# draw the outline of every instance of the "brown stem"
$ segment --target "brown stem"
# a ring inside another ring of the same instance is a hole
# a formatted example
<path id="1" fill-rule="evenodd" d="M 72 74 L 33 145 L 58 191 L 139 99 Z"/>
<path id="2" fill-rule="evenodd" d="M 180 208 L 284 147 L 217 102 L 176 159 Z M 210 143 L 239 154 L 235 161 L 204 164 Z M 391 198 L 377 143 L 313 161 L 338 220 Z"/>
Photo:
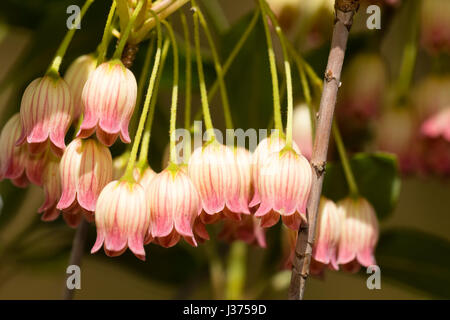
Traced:
<path id="1" fill-rule="evenodd" d="M 309 268 L 315 236 L 318 206 L 321 194 L 331 130 L 338 89 L 340 85 L 340 77 L 350 28 L 351 28 L 353 16 L 359 6 L 359 0 L 335 0 L 335 22 L 330 52 L 327 67 L 325 74 L 324 84 L 319 111 L 317 115 L 316 128 L 316 132 L 311 162 L 313 169 L 313 182 L 307 210 L 308 218 L 308 223 L 301 224 L 298 235 L 293 262 L 291 281 L 288 296 L 289 300 L 299 300 L 303 299 L 306 281 L 309 274 Z"/>
<path id="2" fill-rule="evenodd" d="M 69 265 L 73 265 L 80 266 L 81 264 L 83 254 L 87 237 L 89 224 L 84 218 L 82 220 L 77 229 L 73 242 L 72 249 L 69 262 Z M 72 300 L 74 295 L 74 290 L 67 289 L 66 280 L 64 283 L 64 287 L 63 300 Z"/>

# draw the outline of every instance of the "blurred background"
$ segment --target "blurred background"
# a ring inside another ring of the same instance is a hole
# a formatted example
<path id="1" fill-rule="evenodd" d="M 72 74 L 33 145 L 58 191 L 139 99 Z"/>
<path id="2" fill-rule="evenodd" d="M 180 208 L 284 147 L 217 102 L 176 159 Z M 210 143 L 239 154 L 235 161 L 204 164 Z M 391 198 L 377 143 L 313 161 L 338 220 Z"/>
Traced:
<path id="1" fill-rule="evenodd" d="M 311 278 L 307 285 L 305 299 L 417 299 L 450 298 L 450 122 L 448 114 L 450 109 L 450 0 L 381 0 L 362 1 L 351 31 L 336 112 L 336 116 L 349 152 L 360 155 L 386 152 L 396 157 L 381 154 L 383 158 L 352 158 L 352 165 L 363 193 L 375 206 L 380 223 L 380 238 L 376 253 L 377 262 L 381 269 L 381 290 L 369 290 L 366 285 L 367 274 L 362 270 L 355 274 L 327 270 L 323 276 Z M 217 240 L 223 225 L 207 226 L 212 240 L 194 249 L 183 242 L 168 250 L 152 244 L 147 246 L 147 262 L 140 262 L 128 251 L 120 257 L 107 258 L 102 251 L 92 256 L 89 251 L 95 240 L 95 227 L 91 226 L 82 267 L 82 289 L 76 292 L 75 299 L 204 299 L 230 297 L 248 298 L 286 299 L 291 270 L 283 270 L 287 246 L 280 223 L 267 231 L 267 249 L 242 243 Z M 61 299 L 74 231 L 60 219 L 48 223 L 40 221 L 37 209 L 43 201 L 43 192 L 35 186 L 20 190 L 6 180 L 0 182 L 0 299 Z M 44 73 L 66 31 L 67 7 L 72 4 L 82 5 L 83 1 L 67 0 L 1 0 L 0 8 L 0 128 L 19 109 L 21 96 L 30 81 Z M 266 128 L 271 121 L 272 103 L 270 74 L 263 28 L 260 20 L 227 74 L 227 83 L 235 126 L 242 128 Z M 321 79 L 326 65 L 333 22 L 333 0 L 268 0 L 289 39 Z M 255 6 L 252 0 L 204 0 L 199 3 L 208 17 L 223 62 L 249 23 Z M 110 4 L 109 0 L 96 0 L 75 36 L 63 64 L 63 72 L 77 56 L 94 51 L 100 40 Z M 150 163 L 156 171 L 160 170 L 167 142 L 172 68 L 170 55 L 163 74 L 150 150 Z M 347 188 L 333 144 L 330 151 L 330 165 L 324 188 L 324 194 L 336 201 L 346 195 Z M 381 29 L 368 30 L 366 23 L 371 14 L 365 10 L 373 3 L 381 8 Z M 219 95 L 212 103 L 212 114 L 217 127 L 224 129 Z M 304 96 L 298 75 L 294 75 L 294 95 L 297 105 L 303 104 Z M 205 69 L 209 85 L 215 80 L 214 65 L 205 53 Z M 147 46 L 143 44 L 132 69 L 138 78 Z M 194 73 L 194 106 L 199 106 L 197 77 Z M 112 149 L 113 156 L 121 155 L 126 147 L 117 143 Z M 180 35 L 179 17 L 175 14 L 171 20 Z M 321 93 L 313 92 L 314 103 L 318 102 Z M 240 272 L 240 283 L 234 282 L 236 272 Z M 372 167 L 365 167 L 369 160 L 375 163 Z"/>

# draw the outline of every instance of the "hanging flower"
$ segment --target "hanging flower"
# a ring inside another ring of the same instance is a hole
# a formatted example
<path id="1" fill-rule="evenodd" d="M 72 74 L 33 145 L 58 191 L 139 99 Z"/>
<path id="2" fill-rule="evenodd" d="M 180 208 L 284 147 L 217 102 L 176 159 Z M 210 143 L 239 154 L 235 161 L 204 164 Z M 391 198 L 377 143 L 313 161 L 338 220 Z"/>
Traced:
<path id="1" fill-rule="evenodd" d="M 338 202 L 338 207 L 340 207 L 343 213 L 343 221 L 338 249 L 337 263 L 343 265 L 350 264 L 354 262 L 365 267 L 376 264 L 374 254 L 375 247 L 378 240 L 379 231 L 378 230 L 378 224 L 375 211 L 369 202 L 365 199 L 360 197 L 355 199 L 351 198 L 346 198 Z M 353 272 L 356 268 L 351 268 Z"/>
<path id="2" fill-rule="evenodd" d="M 253 207 L 257 205 L 261 202 L 260 195 L 258 189 L 259 181 L 261 174 L 261 168 L 265 160 L 273 153 L 278 153 L 284 148 L 286 144 L 285 140 L 275 133 L 268 137 L 262 140 L 258 145 L 253 154 L 252 165 L 252 174 L 253 178 L 254 194 L 249 206 Z M 295 151 L 299 153 L 299 150 L 295 142 L 293 146 Z"/>
<path id="3" fill-rule="evenodd" d="M 249 212 L 245 204 L 245 189 L 241 197 L 240 190 L 241 178 L 239 172 L 243 167 L 238 168 L 233 150 L 213 140 L 201 148 L 196 149 L 189 160 L 188 173 L 200 195 L 202 203 L 202 207 L 205 213 L 212 216 L 221 212 L 226 208 L 233 212 L 238 213 L 242 212 L 245 213 Z"/>
<path id="4" fill-rule="evenodd" d="M 102 64 L 90 75 L 84 87 L 82 95 L 82 99 L 84 103 L 84 118 L 77 136 L 81 138 L 86 138 L 96 132 L 98 139 L 107 146 L 111 146 L 116 140 L 119 135 L 121 139 L 124 143 L 131 143 L 128 130 L 129 122 L 132 116 L 136 101 L 137 89 L 137 85 L 136 80 L 132 72 L 126 68 L 119 60 L 114 60 Z"/>
<path id="5" fill-rule="evenodd" d="M 84 86 L 90 75 L 95 69 L 97 64 L 97 60 L 91 55 L 82 55 L 75 60 L 69 67 L 66 72 L 64 78 L 70 89 L 72 94 L 74 106 L 74 113 L 73 118 L 77 120 L 83 112 L 84 108 L 82 97 L 82 93 Z"/>
<path id="6" fill-rule="evenodd" d="M 277 223 L 281 214 L 284 223 L 291 229 L 298 230 L 302 216 L 306 220 L 306 207 L 312 182 L 312 171 L 309 163 L 306 158 L 299 154 L 291 148 L 286 148 L 279 152 L 270 154 L 261 167 L 257 188 L 261 198 L 261 202 L 254 216 L 262 217 L 262 227 L 270 227 Z"/>
<path id="7" fill-rule="evenodd" d="M 154 240 L 162 246 L 167 247 L 174 246 L 179 240 L 181 235 L 189 243 L 194 246 L 198 246 L 193 232 L 194 224 L 201 211 L 201 202 L 199 194 L 188 175 L 178 165 L 170 164 L 168 168 L 155 176 L 147 190 L 149 202 L 150 220 L 151 220 L 149 232 Z"/>
<path id="8" fill-rule="evenodd" d="M 15 143 L 20 135 L 21 131 L 20 115 L 18 113 L 10 118 L 2 130 L 0 136 L 0 180 L 9 179 L 13 182 L 13 184 L 19 187 L 24 187 L 29 184 L 26 175 L 26 163 L 27 153 L 25 147 L 17 147 Z"/>
<path id="9" fill-rule="evenodd" d="M 103 246 L 106 254 L 112 257 L 121 255 L 128 248 L 140 259 L 145 261 L 145 251 L 143 245 L 149 241 L 146 236 L 149 225 L 149 218 L 147 201 L 145 192 L 142 186 L 138 184 L 125 181 L 112 181 L 103 189 L 97 201 L 95 216 L 95 221 L 97 229 L 97 239 L 90 253 L 95 253 Z"/>
<path id="10" fill-rule="evenodd" d="M 55 155 L 60 156 L 65 148 L 64 138 L 73 119 L 73 106 L 72 97 L 68 85 L 62 78 L 48 75 L 33 81 L 26 89 L 22 98 L 20 113 L 21 117 L 22 131 L 17 143 L 18 146 L 28 142 L 28 148 L 31 153 L 36 154 L 43 152 L 47 147 L 47 142 L 50 141 L 50 146 Z"/>
<path id="11" fill-rule="evenodd" d="M 80 208 L 92 214 L 95 210 L 97 200 L 101 191 L 112 179 L 112 158 L 109 149 L 104 146 L 93 139 L 83 140 L 77 138 L 69 144 L 61 160 L 60 173 L 62 184 L 62 195 L 58 203 L 57 208 L 64 211 L 72 211 L 73 208 Z"/>
<path id="12" fill-rule="evenodd" d="M 337 251 L 341 232 L 343 215 L 342 208 L 336 206 L 334 202 L 326 198 L 322 197 L 320 201 L 318 212 L 318 217 L 315 241 L 312 256 L 318 262 L 335 270 L 338 270 L 337 257 Z"/>

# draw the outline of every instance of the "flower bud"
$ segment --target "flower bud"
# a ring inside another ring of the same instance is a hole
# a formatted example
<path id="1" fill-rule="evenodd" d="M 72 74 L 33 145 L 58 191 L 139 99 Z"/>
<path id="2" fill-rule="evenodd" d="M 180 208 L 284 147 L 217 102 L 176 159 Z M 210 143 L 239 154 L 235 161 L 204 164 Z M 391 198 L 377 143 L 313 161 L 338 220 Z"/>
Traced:
<path id="1" fill-rule="evenodd" d="M 52 221 L 58 218 L 60 212 L 56 207 L 59 198 L 61 194 L 61 182 L 60 178 L 59 171 L 60 160 L 52 156 L 50 156 L 46 164 L 43 172 L 42 181 L 43 182 L 42 186 L 44 190 L 45 196 L 45 201 L 38 211 L 40 213 L 42 213 L 41 220 L 46 221 Z"/>
<path id="2" fill-rule="evenodd" d="M 74 113 L 73 118 L 77 120 L 83 112 L 84 108 L 82 97 L 82 93 L 84 86 L 90 75 L 95 69 L 97 64 L 97 60 L 91 55 L 84 55 L 79 57 L 70 65 L 65 74 L 64 78 L 70 88 L 73 99 L 74 107 Z"/>
<path id="3" fill-rule="evenodd" d="M 299 147 L 303 156 L 309 160 L 311 159 L 313 144 L 312 134 L 311 115 L 309 108 L 306 104 L 300 104 L 294 109 L 293 116 L 293 139 Z"/>
<path id="4" fill-rule="evenodd" d="M 130 143 L 130 139 L 128 129 L 129 122 L 132 116 L 135 107 L 137 91 L 137 85 L 136 80 L 132 72 L 126 68 L 120 61 L 114 60 L 100 65 L 89 77 L 84 87 L 82 95 L 82 99 L 84 103 L 84 117 L 79 131 L 77 137 L 85 138 L 91 135 L 96 131 L 97 137 L 103 144 L 110 146 L 114 143 L 119 135 L 121 139 L 124 143 Z"/>
<path id="5" fill-rule="evenodd" d="M 94 213 L 97 200 L 101 191 L 112 179 L 112 158 L 109 149 L 92 139 L 84 140 L 77 138 L 70 143 L 65 151 L 61 160 L 60 173 L 62 184 L 62 195 L 58 203 L 57 208 L 61 210 L 66 211 L 78 205 L 85 210 Z"/>
<path id="6" fill-rule="evenodd" d="M 95 216 L 95 221 L 97 229 L 97 239 L 90 253 L 95 253 L 103 246 L 106 254 L 112 257 L 121 255 L 125 251 L 127 247 L 141 260 L 145 260 L 145 251 L 143 247 L 149 225 L 149 218 L 147 201 L 145 191 L 141 185 L 124 181 L 112 181 L 103 189 L 97 201 Z"/>
<path id="7" fill-rule="evenodd" d="M 343 220 L 340 239 L 339 241 L 337 263 L 345 265 L 350 263 L 355 260 L 361 265 L 365 267 L 376 264 L 374 254 L 375 247 L 378 240 L 378 224 L 374 208 L 366 199 L 360 197 L 355 199 L 351 198 L 346 198 L 338 202 L 337 206 L 341 208 L 343 215 Z"/>
<path id="8" fill-rule="evenodd" d="M 335 270 L 339 269 L 336 261 L 337 257 L 337 252 L 341 231 L 343 217 L 342 208 L 338 208 L 334 202 L 326 198 L 322 197 L 320 201 L 318 212 L 318 219 L 316 227 L 316 234 L 312 257 L 317 261 Z"/>
<path id="9" fill-rule="evenodd" d="M 65 148 L 64 138 L 73 120 L 73 106 L 72 97 L 68 85 L 62 78 L 47 75 L 42 78 L 35 79 L 26 89 L 22 98 L 20 112 L 21 117 L 22 131 L 16 145 L 21 145 L 26 142 L 28 143 L 29 151 L 34 154 L 42 153 L 47 147 L 47 142 L 50 141 L 50 146 L 55 155 L 61 156 Z"/>
<path id="10" fill-rule="evenodd" d="M 11 117 L 2 130 L 0 136 L 0 180 L 7 178 L 11 180 L 17 187 L 25 187 L 28 183 L 25 173 L 26 163 L 26 150 L 22 147 L 17 147 L 15 144 L 20 135 L 21 131 L 20 115 L 18 113 Z"/>
<path id="11" fill-rule="evenodd" d="M 181 235 L 187 242 L 194 246 L 198 246 L 193 232 L 194 224 L 201 211 L 201 199 L 194 185 L 188 175 L 178 166 L 172 164 L 163 171 L 155 176 L 149 186 L 146 192 L 149 200 L 150 224 L 149 232 L 156 242 L 165 247 L 170 247 L 175 245 L 179 240 Z"/>
<path id="12" fill-rule="evenodd" d="M 281 215 L 284 223 L 290 228 L 294 230 L 298 230 L 301 220 L 301 216 L 306 217 L 306 207 L 312 182 L 312 172 L 310 164 L 306 158 L 296 152 L 291 148 L 287 148 L 277 153 L 273 153 L 264 161 L 260 171 L 259 182 L 257 188 L 261 198 L 261 203 L 254 216 L 262 217 L 262 227 L 270 227 L 276 223 Z"/>
<path id="13" fill-rule="evenodd" d="M 201 197 L 203 210 L 209 215 L 214 215 L 224 210 L 225 206 L 231 211 L 235 212 L 246 211 L 245 206 L 239 202 L 240 196 L 240 178 L 239 171 L 236 164 L 236 159 L 233 150 L 221 144 L 214 140 L 201 148 L 196 149 L 189 160 L 188 171 L 190 177 L 194 185 L 197 189 Z"/>

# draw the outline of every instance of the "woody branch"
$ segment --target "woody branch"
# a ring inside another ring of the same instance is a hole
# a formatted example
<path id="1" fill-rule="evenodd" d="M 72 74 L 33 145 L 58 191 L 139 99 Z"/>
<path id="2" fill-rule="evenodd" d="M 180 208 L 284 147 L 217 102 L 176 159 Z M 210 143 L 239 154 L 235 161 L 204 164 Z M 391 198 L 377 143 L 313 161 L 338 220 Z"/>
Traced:
<path id="1" fill-rule="evenodd" d="M 335 0 L 335 21 L 330 52 L 326 69 L 323 90 L 316 122 L 316 131 L 311 162 L 313 170 L 313 182 L 307 210 L 308 222 L 301 225 L 298 234 L 292 270 L 291 281 L 288 296 L 290 300 L 299 300 L 303 299 L 306 282 L 308 277 L 316 226 L 318 208 L 321 194 L 331 130 L 337 95 L 340 84 L 340 78 L 349 32 L 352 25 L 353 17 L 359 6 L 359 0 Z"/>

